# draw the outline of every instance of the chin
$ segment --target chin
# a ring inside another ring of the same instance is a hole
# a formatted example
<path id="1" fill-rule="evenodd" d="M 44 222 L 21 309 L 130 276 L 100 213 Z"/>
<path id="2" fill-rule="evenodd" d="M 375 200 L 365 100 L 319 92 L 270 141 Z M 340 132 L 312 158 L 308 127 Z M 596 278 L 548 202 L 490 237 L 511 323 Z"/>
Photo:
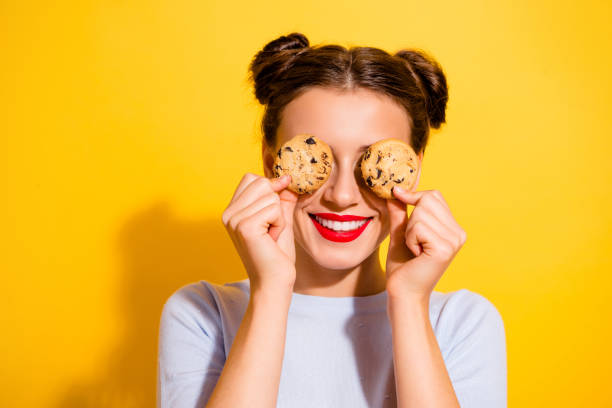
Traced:
<path id="1" fill-rule="evenodd" d="M 316 251 L 314 255 L 310 254 L 314 262 L 326 269 L 333 270 L 344 270 L 353 269 L 358 266 L 374 252 L 376 248 L 375 248 L 370 251 L 360 251 L 358 254 L 352 251 L 329 248 Z"/>

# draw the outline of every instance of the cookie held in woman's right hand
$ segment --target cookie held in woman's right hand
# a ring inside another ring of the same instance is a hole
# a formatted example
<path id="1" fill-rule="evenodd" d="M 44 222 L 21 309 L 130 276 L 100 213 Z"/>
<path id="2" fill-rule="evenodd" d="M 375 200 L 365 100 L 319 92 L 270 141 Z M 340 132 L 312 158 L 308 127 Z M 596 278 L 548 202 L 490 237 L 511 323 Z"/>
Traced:
<path id="1" fill-rule="evenodd" d="M 416 181 L 418 170 L 418 157 L 410 145 L 401 140 L 392 138 L 384 139 L 372 144 L 364 154 L 360 165 L 363 178 L 370 189 L 378 196 L 382 198 L 389 199 L 394 198 L 392 194 L 392 187 L 398 186 L 407 191 L 411 189 Z"/>
<path id="2" fill-rule="evenodd" d="M 311 193 L 323 185 L 330 175 L 332 168 L 333 156 L 330 148 L 326 143 L 312 135 L 306 134 L 301 134 L 294 137 L 282 145 L 276 154 L 273 169 L 275 177 L 280 177 L 286 174 L 291 175 L 291 182 L 288 188 L 298 194 Z"/>

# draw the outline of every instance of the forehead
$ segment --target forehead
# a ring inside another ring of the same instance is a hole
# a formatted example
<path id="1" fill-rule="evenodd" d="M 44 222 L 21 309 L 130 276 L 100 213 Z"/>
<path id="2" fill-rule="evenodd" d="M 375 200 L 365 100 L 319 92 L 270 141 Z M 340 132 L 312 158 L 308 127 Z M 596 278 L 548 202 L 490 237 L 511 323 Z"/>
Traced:
<path id="1" fill-rule="evenodd" d="M 306 133 L 313 134 L 330 145 L 336 155 L 341 151 L 357 151 L 360 147 L 369 145 L 379 140 L 391 137 L 410 142 L 410 118 L 405 109 L 391 98 L 383 94 L 362 88 L 357 88 L 350 90 L 341 90 L 330 88 L 314 87 L 304 92 L 287 104 L 283 111 L 277 134 L 277 141 L 280 145 L 297 134 Z"/>

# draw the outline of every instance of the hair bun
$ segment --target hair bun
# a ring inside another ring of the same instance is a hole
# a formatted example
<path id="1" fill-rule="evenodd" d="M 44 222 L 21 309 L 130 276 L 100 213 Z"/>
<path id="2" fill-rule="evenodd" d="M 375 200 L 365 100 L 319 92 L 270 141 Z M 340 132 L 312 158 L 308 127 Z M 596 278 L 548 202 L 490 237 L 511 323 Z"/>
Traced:
<path id="1" fill-rule="evenodd" d="M 263 49 L 263 51 L 268 52 L 278 52 L 286 50 L 293 50 L 298 49 L 305 48 L 309 46 L 309 41 L 306 36 L 300 33 L 294 32 L 286 36 L 282 36 L 268 43 Z"/>
<path id="2" fill-rule="evenodd" d="M 424 94 L 426 101 L 427 110 L 431 127 L 438 129 L 442 123 L 445 123 L 445 114 L 448 97 L 448 90 L 446 78 L 441 67 L 436 60 L 423 51 L 410 49 L 411 50 L 400 50 L 394 55 L 402 59 L 421 88 Z"/>
<path id="3" fill-rule="evenodd" d="M 283 74 L 289 70 L 293 61 L 298 55 L 309 47 L 309 41 L 305 35 L 295 32 L 284 36 L 282 36 L 266 44 L 264 48 L 255 55 L 249 67 L 250 77 L 254 84 L 254 90 L 255 96 L 260 103 L 265 105 L 269 102 L 274 93 L 277 81 L 281 78 Z"/>

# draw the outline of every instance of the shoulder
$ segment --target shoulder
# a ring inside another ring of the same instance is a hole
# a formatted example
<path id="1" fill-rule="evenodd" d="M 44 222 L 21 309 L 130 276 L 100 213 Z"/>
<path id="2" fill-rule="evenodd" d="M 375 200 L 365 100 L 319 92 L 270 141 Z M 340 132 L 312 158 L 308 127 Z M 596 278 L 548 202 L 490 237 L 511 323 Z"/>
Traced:
<path id="1" fill-rule="evenodd" d="M 430 301 L 430 316 L 434 327 L 441 337 L 448 339 L 462 337 L 478 332 L 495 332 L 504 336 L 504 324 L 502 316 L 498 309 L 491 301 L 481 294 L 465 289 L 460 289 L 452 292 L 433 292 Z"/>
<path id="2" fill-rule="evenodd" d="M 236 311 L 239 313 L 248 304 L 249 292 L 249 281 L 245 280 L 221 284 L 216 284 L 203 280 L 187 284 L 177 289 L 168 297 L 163 306 L 161 319 L 162 323 L 170 321 L 179 321 L 184 324 L 192 323 L 207 331 L 220 331 L 220 321 L 227 315 Z"/>

